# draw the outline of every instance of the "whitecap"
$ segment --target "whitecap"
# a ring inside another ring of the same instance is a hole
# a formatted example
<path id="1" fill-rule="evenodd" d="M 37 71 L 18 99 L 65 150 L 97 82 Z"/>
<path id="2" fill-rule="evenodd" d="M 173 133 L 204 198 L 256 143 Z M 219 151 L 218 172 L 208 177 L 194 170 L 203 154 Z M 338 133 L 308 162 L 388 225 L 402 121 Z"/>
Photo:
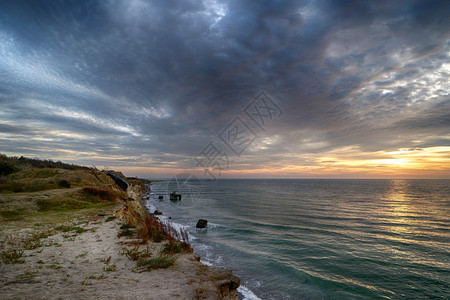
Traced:
<path id="1" fill-rule="evenodd" d="M 238 292 L 244 297 L 241 299 L 246 300 L 262 300 L 262 299 L 255 295 L 251 290 L 246 287 L 242 285 L 239 287 L 238 288 Z"/>

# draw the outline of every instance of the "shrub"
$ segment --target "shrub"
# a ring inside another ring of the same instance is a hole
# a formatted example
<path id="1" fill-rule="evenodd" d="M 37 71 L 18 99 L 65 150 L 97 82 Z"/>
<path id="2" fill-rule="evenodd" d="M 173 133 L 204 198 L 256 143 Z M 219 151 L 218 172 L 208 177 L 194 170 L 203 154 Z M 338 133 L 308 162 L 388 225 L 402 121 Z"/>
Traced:
<path id="1" fill-rule="evenodd" d="M 176 250 L 180 247 L 184 250 L 180 251 L 191 251 L 187 232 L 181 228 L 180 233 L 169 223 L 163 223 L 158 219 L 150 215 L 148 215 L 145 220 L 145 221 L 139 228 L 137 232 L 139 238 L 142 238 L 144 241 L 151 240 L 155 242 L 160 242 L 164 240 L 169 240 L 169 252 Z"/>
<path id="2" fill-rule="evenodd" d="M 157 219 L 153 217 L 150 215 L 148 215 L 145 220 L 144 224 L 138 229 L 138 236 L 144 240 L 144 241 L 151 240 L 155 242 L 160 242 L 166 239 L 170 239 L 170 235 L 167 231 L 165 225 Z"/>
<path id="3" fill-rule="evenodd" d="M 19 169 L 12 164 L 5 161 L 0 161 L 0 176 L 6 176 L 12 173 L 19 171 Z"/>
<path id="4" fill-rule="evenodd" d="M 63 179 L 64 180 L 60 180 L 58 183 L 58 184 L 60 187 L 69 188 L 71 187 L 71 185 L 68 181 Z"/>

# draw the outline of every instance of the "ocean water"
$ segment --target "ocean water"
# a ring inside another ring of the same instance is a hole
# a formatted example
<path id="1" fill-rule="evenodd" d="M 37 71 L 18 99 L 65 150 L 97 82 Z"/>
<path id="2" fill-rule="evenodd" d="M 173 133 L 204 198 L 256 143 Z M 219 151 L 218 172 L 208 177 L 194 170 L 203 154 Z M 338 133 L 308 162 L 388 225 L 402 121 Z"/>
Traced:
<path id="1" fill-rule="evenodd" d="M 193 182 L 180 180 L 177 187 L 183 198 L 179 203 L 168 200 L 168 195 L 175 187 L 167 182 L 154 183 L 148 204 L 149 210 L 159 209 L 163 211 L 163 218 L 188 231 L 191 243 L 206 264 L 232 269 L 234 274 L 241 278 L 240 299 L 450 299 L 450 180 L 226 180 Z M 208 229 L 196 229 L 195 224 L 200 217 L 209 221 Z M 164 195 L 164 200 L 158 200 L 158 195 Z"/>

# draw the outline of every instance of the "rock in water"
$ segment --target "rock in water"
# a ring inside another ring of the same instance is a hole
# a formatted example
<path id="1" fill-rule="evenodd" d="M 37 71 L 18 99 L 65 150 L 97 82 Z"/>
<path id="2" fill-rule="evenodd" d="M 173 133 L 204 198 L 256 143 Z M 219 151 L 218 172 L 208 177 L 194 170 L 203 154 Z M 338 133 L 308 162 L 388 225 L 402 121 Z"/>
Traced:
<path id="1" fill-rule="evenodd" d="M 158 199 L 159 198 L 161 200 L 164 198 L 163 195 L 159 195 Z"/>
<path id="2" fill-rule="evenodd" d="M 207 223 L 208 221 L 204 219 L 199 219 L 196 225 L 196 228 L 205 228 L 207 227 Z"/>
<path id="3" fill-rule="evenodd" d="M 154 213 L 154 215 L 162 215 L 162 211 L 158 210 L 155 210 Z"/>

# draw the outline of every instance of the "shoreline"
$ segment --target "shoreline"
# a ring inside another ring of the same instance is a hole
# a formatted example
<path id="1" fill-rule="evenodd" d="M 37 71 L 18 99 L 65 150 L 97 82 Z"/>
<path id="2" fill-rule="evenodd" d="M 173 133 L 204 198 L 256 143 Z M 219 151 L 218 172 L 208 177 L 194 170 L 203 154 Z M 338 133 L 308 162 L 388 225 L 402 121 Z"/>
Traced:
<path id="1" fill-rule="evenodd" d="M 164 222 L 170 222 L 178 230 L 182 229 L 188 232 L 192 241 L 192 245 L 195 251 L 199 251 L 201 258 L 201 263 L 211 267 L 222 268 L 228 268 L 228 266 L 218 262 L 222 260 L 222 257 L 217 257 L 214 248 L 210 244 L 206 244 L 201 242 L 202 237 L 197 234 L 202 231 L 207 229 L 195 229 L 197 219 L 191 219 L 191 222 L 184 222 L 177 217 L 177 213 L 167 207 L 168 203 L 173 204 L 169 199 L 168 194 L 165 194 L 166 190 L 165 188 L 163 192 L 160 188 L 156 187 L 154 191 L 153 189 L 148 190 L 143 199 L 146 207 L 149 212 L 159 211 L 163 214 L 156 216 Z M 237 288 L 239 299 L 249 299 L 256 300 L 260 299 L 251 288 L 244 286 L 241 281 L 241 285 Z M 217 226 L 222 226 L 213 222 L 208 218 L 208 228 L 211 229 Z M 158 195 L 163 195 L 165 200 L 158 199 Z M 155 183 L 156 185 L 166 182 L 162 180 Z M 153 186 L 154 182 L 151 183 Z M 205 256 L 205 251 L 207 252 Z M 236 271 L 232 268 L 233 271 Z"/>
<path id="2" fill-rule="evenodd" d="M 121 203 L 109 208 L 100 214 L 81 217 L 63 225 L 67 230 L 54 233 L 40 239 L 41 246 L 28 250 L 24 250 L 18 262 L 9 264 L 3 262 L 0 266 L 1 273 L 5 274 L 0 280 L 0 296 L 5 298 L 62 299 L 85 299 L 89 298 L 108 299 L 238 299 L 237 291 L 240 281 L 228 270 L 206 266 L 200 262 L 200 257 L 194 253 L 179 253 L 173 255 L 175 262 L 173 266 L 145 271 L 136 267 L 136 262 L 130 259 L 127 254 L 134 250 L 143 252 L 147 251 L 153 257 L 159 254 L 164 243 L 148 242 L 142 245 L 142 240 L 127 236 L 117 237 L 125 220 L 128 224 L 141 222 L 148 214 L 142 199 L 144 190 L 142 185 L 132 184 L 127 191 L 127 198 Z M 27 230 L 26 228 L 15 228 L 7 232 L 14 235 Z"/>

